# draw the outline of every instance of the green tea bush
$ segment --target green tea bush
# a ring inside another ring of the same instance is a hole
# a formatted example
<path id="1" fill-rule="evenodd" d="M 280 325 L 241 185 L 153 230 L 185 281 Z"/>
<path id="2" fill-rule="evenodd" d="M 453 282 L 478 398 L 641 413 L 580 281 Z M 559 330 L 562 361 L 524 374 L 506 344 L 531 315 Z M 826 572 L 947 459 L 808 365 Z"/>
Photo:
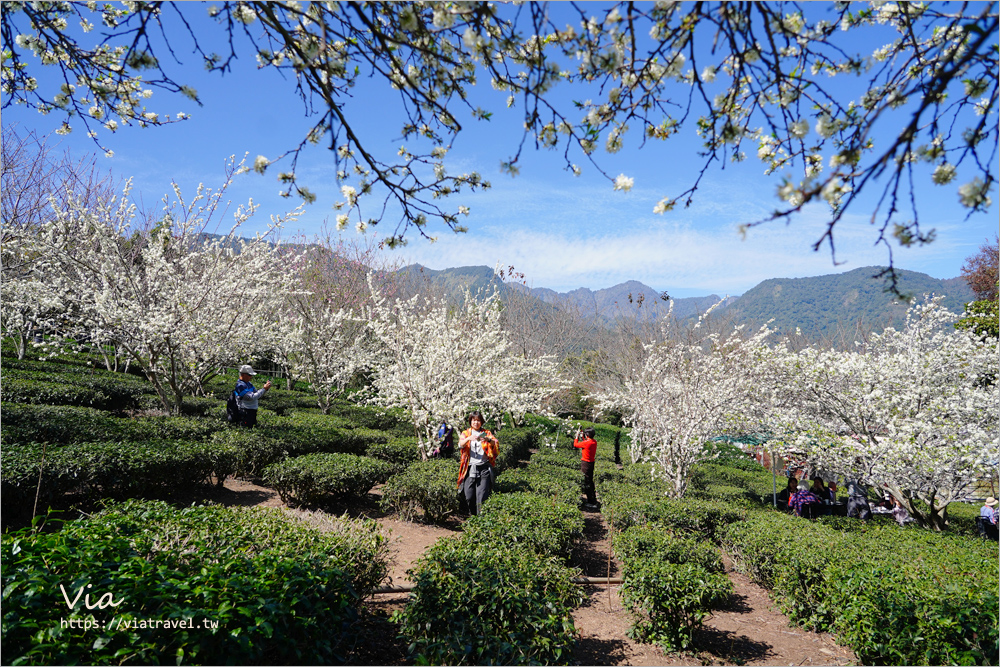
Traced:
<path id="1" fill-rule="evenodd" d="M 172 439 L 194 441 L 207 439 L 212 433 L 225 427 L 220 421 L 201 418 L 164 416 L 129 418 L 115 417 L 94 408 L 67 406 L 29 405 L 3 402 L 3 417 L 2 442 L 4 446 L 16 446 L 20 443 L 43 442 L 66 444 L 78 442 L 119 440 L 126 441 L 140 441 L 148 439 Z"/>
<path id="2" fill-rule="evenodd" d="M 995 611 L 998 582 L 996 544 L 961 536 L 898 528 L 895 524 L 864 524 L 861 529 L 845 532 L 834 522 L 813 522 L 774 512 L 756 512 L 746 521 L 729 525 L 722 531 L 723 542 L 738 567 L 761 585 L 773 589 L 784 610 L 796 623 L 835 633 L 850 646 L 865 664 L 998 664 L 998 625 Z M 805 549 L 801 545 L 822 545 L 822 549 Z"/>
<path id="3" fill-rule="evenodd" d="M 524 546 L 514 545 L 504 547 L 463 539 L 440 539 L 418 562 L 410 575 L 416 586 L 411 599 L 399 616 L 402 634 L 409 640 L 411 657 L 417 664 L 475 665 L 569 664 L 575 635 L 571 611 L 583 601 L 583 590 L 569 582 L 574 573 L 554 557 L 541 556 Z"/>
<path id="4" fill-rule="evenodd" d="M 978 536 L 978 529 L 976 525 L 976 517 L 979 517 L 980 506 L 962 502 L 953 502 L 948 505 L 947 510 L 947 527 L 949 532 L 953 532 L 957 534 L 971 536 Z"/>
<path id="5" fill-rule="evenodd" d="M 397 512 L 402 520 L 413 521 L 421 511 L 426 522 L 439 523 L 447 516 L 459 512 L 459 497 L 457 487 L 459 465 L 456 460 L 440 459 L 431 459 L 414 463 L 401 473 L 392 476 L 382 488 L 381 507 Z"/>
<path id="6" fill-rule="evenodd" d="M 503 430 L 497 435 L 500 445 L 496 468 L 500 475 L 507 470 L 520 466 L 522 461 L 527 461 L 531 455 L 530 450 L 536 446 L 537 433 L 529 429 L 519 428 L 508 428 Z"/>
<path id="7" fill-rule="evenodd" d="M 670 499 L 651 489 L 623 483 L 605 482 L 600 487 L 603 503 L 602 511 L 610 525 L 617 531 L 624 530 L 633 525 L 652 524 L 683 531 L 714 541 L 720 528 L 730 523 L 745 520 L 748 510 L 732 503 L 693 499 Z"/>
<path id="8" fill-rule="evenodd" d="M 695 631 L 710 614 L 712 609 L 727 600 L 732 592 L 732 586 L 725 572 L 720 555 L 711 543 L 695 538 L 676 538 L 664 528 L 647 524 L 632 526 L 614 536 L 613 541 L 615 552 L 623 563 L 624 582 L 621 591 L 623 603 L 633 613 L 635 620 L 629 632 L 630 636 L 640 641 L 658 643 L 667 651 L 685 650 L 691 646 Z"/>
<path id="9" fill-rule="evenodd" d="M 233 475 L 253 479 L 261 479 L 266 467 L 285 458 L 288 454 L 284 444 L 267 435 L 265 429 L 226 428 L 211 434 L 210 441 L 213 447 L 223 451 L 233 452 L 234 462 Z"/>
<path id="10" fill-rule="evenodd" d="M 711 501 L 718 501 L 746 507 L 752 505 L 760 506 L 762 503 L 760 496 L 740 487 L 731 486 L 721 485 L 710 485 L 702 490 L 689 490 L 686 496 L 687 498 Z"/>
<path id="11" fill-rule="evenodd" d="M 657 643 L 667 651 L 687 650 L 693 643 L 694 632 L 711 613 L 711 609 L 725 602 L 732 593 L 732 584 L 725 574 L 711 573 L 692 563 L 677 564 L 655 558 L 638 560 L 626 567 L 625 580 L 621 588 L 622 603 L 637 617 L 628 635 L 639 641 Z"/>
<path id="12" fill-rule="evenodd" d="M 573 477 L 563 474 L 564 469 L 548 466 L 527 467 L 527 468 L 508 470 L 496 480 L 495 490 L 499 493 L 529 492 L 543 497 L 557 500 L 573 505 L 579 505 L 581 482 Z"/>
<path id="13" fill-rule="evenodd" d="M 718 487 L 725 486 L 738 488 L 750 493 L 746 497 L 758 500 L 764 496 L 768 501 L 773 496 L 774 484 L 771 473 L 765 470 L 760 466 L 750 470 L 731 467 L 714 462 L 707 462 L 695 466 L 692 470 L 690 480 L 690 488 L 697 490 L 704 490 L 710 487 Z M 778 484 L 778 492 L 782 484 Z"/>
<path id="14" fill-rule="evenodd" d="M 467 519 L 463 524 L 464 540 L 500 545 L 508 544 L 522 544 L 540 555 L 559 556 L 568 562 L 574 545 L 582 536 L 584 523 L 581 511 L 574 505 L 545 498 L 531 493 L 495 493 L 489 498 L 478 515 Z"/>
<path id="15" fill-rule="evenodd" d="M 211 482 L 213 477 L 218 484 L 235 470 L 235 451 L 198 442 L 153 440 L 141 442 L 108 442 L 76 443 L 62 447 L 47 447 L 43 465 L 42 446 L 36 443 L 14 448 L 6 448 L 0 453 L 3 469 L 2 485 L 5 508 L 29 516 L 38 488 L 40 508 L 56 503 L 63 494 L 74 492 L 88 499 L 138 497 L 155 489 L 183 489 Z"/>
<path id="16" fill-rule="evenodd" d="M 51 364 L 44 364 L 45 370 L 31 370 L 9 369 L 5 361 L 3 372 L 4 399 L 24 403 L 37 403 L 83 405 L 118 411 L 139 407 L 139 399 L 155 393 L 152 385 L 146 380 L 129 375 L 98 370 L 91 370 L 68 366 Z M 100 404 L 45 400 L 26 400 L 15 395 L 17 385 L 14 380 L 31 385 L 40 386 L 55 383 L 92 390 L 94 394 L 102 397 Z"/>
<path id="17" fill-rule="evenodd" d="M 543 446 L 534 453 L 529 461 L 529 466 L 537 466 L 542 465 L 557 466 L 579 471 L 580 465 L 580 452 L 576 449 L 564 449 L 547 447 Z"/>
<path id="18" fill-rule="evenodd" d="M 341 419 L 320 415 L 296 412 L 282 417 L 275 417 L 262 424 L 261 432 L 266 436 L 282 443 L 291 456 L 322 452 L 332 452 L 363 455 L 371 444 L 388 442 L 389 436 L 384 433 L 364 428 L 357 428 Z"/>
<path id="19" fill-rule="evenodd" d="M 719 551 L 710 543 L 694 538 L 686 538 L 676 537 L 657 527 L 645 525 L 631 527 L 613 536 L 613 547 L 616 554 L 625 562 L 632 562 L 645 559 L 656 558 L 677 564 L 691 563 L 713 573 L 724 573 L 725 569 Z"/>
<path id="20" fill-rule="evenodd" d="M 625 464 L 621 469 L 609 466 L 599 466 L 595 468 L 595 483 L 599 490 L 604 482 L 622 483 L 644 488 L 655 491 L 661 495 L 665 495 L 668 488 L 663 480 L 652 476 L 652 465 L 648 463 Z"/>
<path id="21" fill-rule="evenodd" d="M 361 405 L 345 400 L 336 400 L 332 402 L 328 414 L 343 418 L 359 427 L 385 432 L 398 436 L 413 436 L 413 424 L 408 419 L 403 411 L 396 409 L 387 409 Z"/>
<path id="22" fill-rule="evenodd" d="M 313 506 L 332 500 L 364 496 L 377 484 L 385 482 L 392 473 L 392 466 L 386 462 L 368 457 L 339 453 L 318 453 L 288 459 L 269 465 L 264 472 L 264 484 L 276 489 L 284 502 L 296 505 Z"/>
<path id="23" fill-rule="evenodd" d="M 388 543 L 373 522 L 357 522 L 339 534 L 321 532 L 277 510 L 258 508 L 189 507 L 177 510 L 163 503 L 129 502 L 85 520 L 69 522 L 56 531 L 4 533 L 2 540 L 3 663 L 8 664 L 165 664 L 325 664 L 346 662 L 351 643 L 350 630 L 359 597 L 387 571 Z M 116 606 L 88 610 L 82 598 L 69 610 L 59 586 L 65 587 L 71 602 L 79 589 L 86 590 L 92 603 L 109 596 Z M 175 627 L 156 627 L 156 622 L 172 622 Z"/>
<path id="24" fill-rule="evenodd" d="M 419 448 L 416 437 L 395 437 L 385 443 L 376 443 L 369 446 L 365 455 L 389 462 L 393 466 L 394 474 L 398 474 L 421 459 Z"/>
<path id="25" fill-rule="evenodd" d="M 68 384 L 53 382 L 46 382 L 4 377 L 2 400 L 28 404 L 65 405 L 94 407 L 101 409 L 107 409 L 111 402 L 108 396 L 91 388 Z"/>

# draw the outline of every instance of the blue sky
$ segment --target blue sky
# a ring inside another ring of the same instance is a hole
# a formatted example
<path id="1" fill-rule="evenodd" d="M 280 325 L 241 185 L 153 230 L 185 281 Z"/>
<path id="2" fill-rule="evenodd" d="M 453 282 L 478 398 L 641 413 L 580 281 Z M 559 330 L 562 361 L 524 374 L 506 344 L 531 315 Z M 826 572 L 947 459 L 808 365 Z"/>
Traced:
<path id="1" fill-rule="evenodd" d="M 486 81 L 480 94 L 495 114 L 489 124 L 470 121 L 445 160 L 449 172 L 477 170 L 494 185 L 489 191 L 458 195 L 454 203 L 469 206 L 468 233 L 456 235 L 439 225 L 428 230 L 439 238 L 432 244 L 413 234 L 407 247 L 392 252 L 391 258 L 403 264 L 416 262 L 435 269 L 474 264 L 513 266 L 534 286 L 566 291 L 580 287 L 599 289 L 632 279 L 680 297 L 710 294 L 739 295 L 765 279 L 822 275 L 888 262 L 885 248 L 873 246 L 878 234 L 869 219 L 871 209 L 860 208 L 846 216 L 837 229 L 837 267 L 826 246 L 814 253 L 810 246 L 822 234 L 828 215 L 825 205 L 811 207 L 787 225 L 781 221 L 752 229 L 742 240 L 736 226 L 763 218 L 777 206 L 778 176 L 764 177 L 764 166 L 751 154 L 743 164 L 709 169 L 692 207 L 657 216 L 651 211 L 659 199 L 687 188 L 699 166 L 693 123 L 672 139 L 637 149 L 638 136 L 627 136 L 625 148 L 617 155 L 597 154 L 598 161 L 611 177 L 623 172 L 636 180 L 631 192 L 613 191 L 612 185 L 578 157 L 584 175 L 576 177 L 564 170 L 561 149 L 553 153 L 525 148 L 516 179 L 499 172 L 500 160 L 512 154 L 520 137 L 521 109 L 505 110 L 504 95 L 490 90 Z M 175 77 L 196 86 L 206 106 L 157 91 L 149 101 L 149 109 L 162 113 L 188 112 L 192 119 L 162 128 L 126 128 L 100 137 L 115 154 L 98 162 L 119 177 L 132 177 L 137 197 L 154 207 L 175 180 L 189 198 L 199 183 L 212 187 L 220 184 L 228 155 L 273 156 L 297 144 L 309 126 L 291 80 L 255 68 L 252 56 L 244 55 L 231 75 L 207 77 L 194 55 L 178 50 L 183 66 L 167 63 Z M 958 205 L 957 184 L 936 188 L 925 179 L 919 204 L 922 224 L 937 229 L 937 241 L 925 247 L 895 248 L 895 266 L 943 278 L 958 277 L 963 261 L 997 232 L 996 209 L 965 220 L 967 210 Z M 392 154 L 401 143 L 398 101 L 383 83 L 363 81 L 345 107 L 374 147 Z M 320 197 L 286 232 L 316 233 L 340 197 L 331 153 L 317 146 L 303 155 L 298 178 Z M 265 175 L 243 174 L 230 191 L 231 211 L 251 197 L 262 206 L 247 230 L 256 232 L 271 215 L 289 210 L 296 202 L 280 197 L 274 168 Z M 46 134 L 58 127 L 62 119 L 12 107 L 3 112 L 2 122 Z M 77 157 L 97 149 L 80 127 L 60 143 Z M 392 217 L 383 233 L 392 233 L 396 220 Z"/>

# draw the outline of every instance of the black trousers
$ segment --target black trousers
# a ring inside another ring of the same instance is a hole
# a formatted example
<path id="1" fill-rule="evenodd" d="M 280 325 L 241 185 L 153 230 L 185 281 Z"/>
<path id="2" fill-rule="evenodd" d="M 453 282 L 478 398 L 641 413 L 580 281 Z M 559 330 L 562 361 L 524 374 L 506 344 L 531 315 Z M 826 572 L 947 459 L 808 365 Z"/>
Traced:
<path id="1" fill-rule="evenodd" d="M 252 428 L 257 425 L 257 409 L 241 409 L 241 417 L 240 427 Z"/>
<path id="2" fill-rule="evenodd" d="M 591 504 L 597 504 L 595 484 L 594 483 L 594 462 L 581 461 L 581 471 L 584 476 L 583 490 L 587 498 L 587 502 Z"/>
<path id="3" fill-rule="evenodd" d="M 486 501 L 491 496 L 495 474 L 492 466 L 485 464 L 477 471 L 471 468 L 462 484 L 470 515 L 477 515 Z"/>

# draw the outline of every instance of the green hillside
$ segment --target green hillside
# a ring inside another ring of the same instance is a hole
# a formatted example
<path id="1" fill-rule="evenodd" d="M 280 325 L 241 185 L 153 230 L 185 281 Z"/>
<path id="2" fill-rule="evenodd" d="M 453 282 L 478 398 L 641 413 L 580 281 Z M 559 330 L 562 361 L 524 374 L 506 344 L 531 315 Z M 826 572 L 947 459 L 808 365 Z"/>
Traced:
<path id="1" fill-rule="evenodd" d="M 734 301 L 726 311 L 737 320 L 759 325 L 773 318 L 772 327 L 784 333 L 794 333 L 797 326 L 809 339 L 834 338 L 841 329 L 852 331 L 856 328 L 878 331 L 889 325 L 899 328 L 904 321 L 907 305 L 887 292 L 884 280 L 874 278 L 883 267 L 863 267 L 846 273 L 806 278 L 765 280 Z M 920 299 L 924 294 L 947 295 L 943 304 L 953 312 L 961 313 L 966 302 L 974 300 L 974 295 L 962 280 L 939 280 L 922 273 L 902 270 L 900 284 L 902 293 Z"/>

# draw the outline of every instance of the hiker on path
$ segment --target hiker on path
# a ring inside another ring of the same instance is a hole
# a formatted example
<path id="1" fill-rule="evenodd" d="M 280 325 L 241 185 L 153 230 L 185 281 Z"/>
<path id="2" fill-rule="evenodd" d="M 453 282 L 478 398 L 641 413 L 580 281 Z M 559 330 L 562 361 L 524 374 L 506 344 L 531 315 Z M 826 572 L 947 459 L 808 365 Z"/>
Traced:
<path id="1" fill-rule="evenodd" d="M 574 440 L 573 446 L 581 450 L 581 471 L 584 476 L 584 485 L 583 489 L 588 502 L 583 506 L 588 509 L 598 509 L 594 479 L 594 470 L 597 444 L 595 438 L 595 429 L 591 426 L 578 431 Z"/>
<path id="2" fill-rule="evenodd" d="M 499 449 L 499 444 L 495 436 L 488 430 L 484 429 L 485 419 L 480 411 L 473 411 L 468 418 L 470 428 L 462 432 L 459 440 L 460 462 L 458 488 L 462 490 L 468 504 L 470 515 L 477 515 L 483 504 L 491 494 L 495 477 L 495 464 Z"/>

